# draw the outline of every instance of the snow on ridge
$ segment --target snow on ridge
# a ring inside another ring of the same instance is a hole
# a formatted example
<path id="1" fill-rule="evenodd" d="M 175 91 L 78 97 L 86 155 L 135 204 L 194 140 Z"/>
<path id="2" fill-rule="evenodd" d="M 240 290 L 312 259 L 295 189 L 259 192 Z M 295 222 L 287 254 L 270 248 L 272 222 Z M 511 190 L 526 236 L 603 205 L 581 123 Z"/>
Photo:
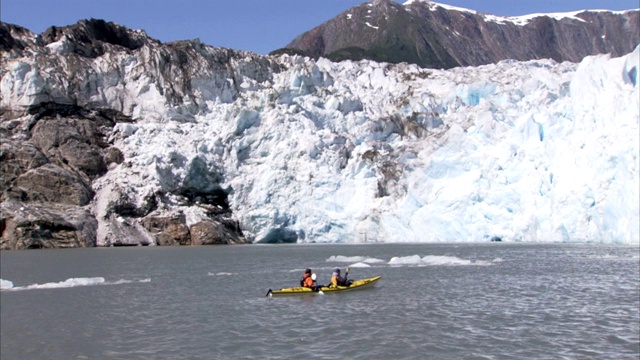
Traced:
<path id="1" fill-rule="evenodd" d="M 547 17 L 555 19 L 555 20 L 570 19 L 582 22 L 586 21 L 576 16 L 577 14 L 583 11 L 574 11 L 576 12 L 552 13 L 539 13 L 531 14 L 520 16 L 498 16 L 487 14 L 483 16 L 485 20 L 502 24 L 509 22 L 520 26 L 524 26 L 532 20 L 539 17 Z"/>
<path id="2" fill-rule="evenodd" d="M 376 30 L 380 29 L 378 28 L 380 27 L 372 25 L 368 22 L 365 22 L 365 26 L 366 24 L 367 26 Z"/>
<path id="3" fill-rule="evenodd" d="M 570 19 L 582 22 L 587 22 L 578 16 L 576 15 L 586 12 L 609 12 L 615 14 L 622 14 L 631 10 L 620 11 L 616 11 L 601 9 L 585 9 L 581 10 L 568 12 L 546 13 L 537 13 L 518 16 L 506 16 L 484 15 L 486 20 L 499 23 L 510 22 L 520 26 L 525 25 L 534 18 L 543 17 L 547 17 L 555 19 L 555 20 Z"/>
<path id="4" fill-rule="evenodd" d="M 435 2 L 428 0 L 409 0 L 405 2 L 401 5 L 404 5 L 405 7 L 414 3 L 425 3 L 429 5 L 430 10 L 435 11 L 437 7 L 440 7 L 447 10 L 451 10 L 455 11 L 466 12 L 474 14 L 477 14 L 477 11 L 465 8 L 448 5 Z"/>
<path id="5" fill-rule="evenodd" d="M 625 12 L 635 10 L 631 9 L 622 11 L 617 11 L 602 9 L 587 9 L 568 12 L 546 13 L 536 13 L 517 16 L 502 16 L 483 13 L 473 10 L 439 3 L 428 0 L 410 0 L 402 4 L 405 6 L 415 3 L 423 2 L 429 5 L 430 10 L 434 11 L 439 7 L 443 9 L 482 15 L 486 21 L 496 22 L 500 24 L 511 23 L 521 26 L 525 25 L 533 19 L 539 17 L 549 17 L 556 20 L 571 19 L 582 22 L 586 21 L 576 15 L 585 12 L 610 12 L 614 14 L 624 14 Z"/>

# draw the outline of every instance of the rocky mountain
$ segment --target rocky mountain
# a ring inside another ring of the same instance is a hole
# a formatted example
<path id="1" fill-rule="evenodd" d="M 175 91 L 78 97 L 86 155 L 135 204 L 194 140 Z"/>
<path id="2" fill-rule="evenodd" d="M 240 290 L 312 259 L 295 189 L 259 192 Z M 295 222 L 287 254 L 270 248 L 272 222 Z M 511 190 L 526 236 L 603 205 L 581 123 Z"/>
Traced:
<path id="1" fill-rule="evenodd" d="M 631 52 L 640 41 L 640 11 L 636 10 L 621 12 L 599 11 L 584 11 L 562 14 L 539 14 L 517 17 L 500 17 L 445 5 L 426 0 L 410 0 L 403 4 L 390 0 L 373 0 L 350 9 L 309 31 L 298 36 L 285 47 L 273 53 L 297 53 L 315 57 L 326 57 L 332 60 L 354 59 L 368 59 L 393 63 L 406 62 L 429 68 L 450 68 L 458 66 L 475 66 L 493 63 L 508 59 L 525 60 L 549 58 L 559 62 L 565 61 L 580 62 L 585 56 L 608 53 L 618 57 Z"/>
<path id="2" fill-rule="evenodd" d="M 140 31 L 127 29 L 116 24 L 92 19 L 62 28 L 52 27 L 39 36 L 22 27 L 0 23 L 0 55 L 3 65 L 0 72 L 2 78 L 0 103 L 1 135 L 0 155 L 2 215 L 0 219 L 1 249 L 130 245 L 149 245 L 240 243 L 246 242 L 236 220 L 231 217 L 225 191 L 220 188 L 217 174 L 201 175 L 139 199 L 132 198 L 127 192 L 126 184 L 120 184 L 100 206 L 105 208 L 99 222 L 91 204 L 96 198 L 95 182 L 115 166 L 129 166 L 122 151 L 112 143 L 116 125 L 167 117 L 188 121 L 204 106 L 195 94 L 203 93 L 223 101 L 231 101 L 238 96 L 238 85 L 233 79 L 246 78 L 258 82 L 266 81 L 279 67 L 269 59 L 252 54 L 208 47 L 196 41 L 163 44 Z M 172 196 L 177 196 L 181 205 L 197 207 L 204 215 L 200 221 L 187 225 L 185 215 L 180 211 L 161 212 Z M 192 185 L 194 181 L 209 181 L 205 191 Z M 199 81 L 204 77 L 212 82 L 205 85 Z M 144 98 L 150 96 L 155 99 L 145 104 Z"/>
<path id="3" fill-rule="evenodd" d="M 585 59 L 579 64 L 546 59 L 524 62 L 506 61 L 484 66 L 432 71 L 412 64 L 317 60 L 294 55 L 266 56 L 205 45 L 196 40 L 161 43 L 142 32 L 93 18 L 65 27 L 52 27 L 41 34 L 0 22 L 0 249 L 102 246 L 230 244 L 254 242 L 340 242 L 537 241 L 575 241 L 637 243 L 640 230 L 638 62 L 640 48 L 623 57 L 599 56 Z"/>

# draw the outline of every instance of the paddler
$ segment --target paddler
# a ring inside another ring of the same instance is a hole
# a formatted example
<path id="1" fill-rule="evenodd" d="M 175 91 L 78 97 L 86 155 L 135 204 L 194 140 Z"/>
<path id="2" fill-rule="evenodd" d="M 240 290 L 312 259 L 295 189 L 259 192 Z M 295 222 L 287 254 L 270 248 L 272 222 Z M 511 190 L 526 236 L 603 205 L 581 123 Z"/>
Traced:
<path id="1" fill-rule="evenodd" d="M 343 278 L 340 274 L 341 272 L 339 268 L 335 268 L 333 273 L 331 279 L 330 287 L 345 286 L 347 286 L 347 281 L 346 276 L 344 277 Z"/>
<path id="2" fill-rule="evenodd" d="M 311 269 L 306 269 L 300 281 L 300 286 L 305 287 L 311 288 L 313 289 L 315 285 L 315 281 L 312 277 L 312 273 Z"/>

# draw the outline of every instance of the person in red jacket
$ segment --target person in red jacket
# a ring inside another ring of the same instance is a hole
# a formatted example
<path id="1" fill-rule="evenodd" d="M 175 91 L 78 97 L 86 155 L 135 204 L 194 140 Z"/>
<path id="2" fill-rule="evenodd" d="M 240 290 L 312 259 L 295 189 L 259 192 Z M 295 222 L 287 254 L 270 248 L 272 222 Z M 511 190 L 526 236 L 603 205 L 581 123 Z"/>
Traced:
<path id="1" fill-rule="evenodd" d="M 311 269 L 306 269 L 301 280 L 300 281 L 300 286 L 315 289 L 315 281 L 312 277 L 312 273 Z"/>

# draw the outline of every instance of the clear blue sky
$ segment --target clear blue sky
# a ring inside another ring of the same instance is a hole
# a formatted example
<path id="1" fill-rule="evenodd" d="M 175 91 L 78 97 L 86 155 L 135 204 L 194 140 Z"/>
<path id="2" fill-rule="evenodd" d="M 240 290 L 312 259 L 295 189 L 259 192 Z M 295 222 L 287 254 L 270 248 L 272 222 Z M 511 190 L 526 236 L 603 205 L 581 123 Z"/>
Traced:
<path id="1" fill-rule="evenodd" d="M 82 19 L 95 18 L 114 22 L 133 29 L 144 29 L 148 35 L 161 41 L 186 40 L 198 38 L 206 44 L 256 52 L 263 54 L 284 46 L 296 36 L 332 18 L 349 8 L 367 1 L 361 0 L 0 0 L 0 21 L 22 26 L 36 33 L 40 33 L 50 26 L 64 26 L 73 24 Z M 626 10 L 640 7 L 639 0 L 447 0 L 437 2 L 497 15 L 514 16 L 535 13 L 562 12 L 590 9 Z"/>

